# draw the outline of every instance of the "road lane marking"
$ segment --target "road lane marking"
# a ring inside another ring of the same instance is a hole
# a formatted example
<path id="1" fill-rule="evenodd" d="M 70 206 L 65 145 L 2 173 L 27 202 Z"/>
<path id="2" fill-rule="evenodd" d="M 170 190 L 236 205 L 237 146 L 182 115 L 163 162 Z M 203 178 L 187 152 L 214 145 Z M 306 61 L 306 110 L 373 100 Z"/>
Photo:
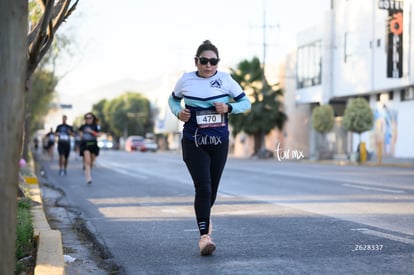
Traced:
<path id="1" fill-rule="evenodd" d="M 253 168 L 246 168 L 242 169 L 236 168 L 228 168 L 228 170 L 232 170 L 236 171 L 240 170 L 244 172 L 259 173 L 263 174 L 263 175 L 286 176 L 296 178 L 307 179 L 305 180 L 313 179 L 326 181 L 331 182 L 337 182 L 342 183 L 346 182 L 350 184 L 354 184 L 356 185 L 360 184 L 371 185 L 377 183 L 370 180 L 353 179 L 338 177 L 332 177 L 327 175 L 325 176 L 305 174 L 305 173 L 300 174 L 296 172 L 284 171 L 277 170 L 265 171 L 259 169 Z M 397 191 L 399 192 L 406 193 L 408 192 L 403 191 Z M 393 189 L 394 193 L 396 192 Z M 405 187 L 400 187 L 403 188 Z"/>
<path id="2" fill-rule="evenodd" d="M 107 168 L 119 173 L 134 177 L 143 179 L 147 179 L 150 177 L 141 174 L 137 174 L 140 172 L 135 170 L 132 172 L 127 169 L 122 168 L 114 162 L 100 162 L 100 165 Z"/>
<path id="3" fill-rule="evenodd" d="M 195 229 L 184 229 L 184 232 L 197 232 L 200 230 L 197 228 L 193 228 Z"/>
<path id="4" fill-rule="evenodd" d="M 135 177 L 138 177 L 143 179 L 147 179 L 151 177 L 157 177 L 168 178 L 168 180 L 174 180 L 175 182 L 187 185 L 191 184 L 191 181 L 189 175 L 182 176 L 181 174 L 174 175 L 170 174 L 160 174 L 158 170 L 152 169 L 154 170 L 133 168 L 127 169 L 113 161 L 108 161 L 104 160 L 102 166 L 103 166 L 109 169 L 128 175 Z"/>
<path id="5" fill-rule="evenodd" d="M 397 190 L 384 188 L 372 187 L 364 186 L 360 185 L 350 184 L 344 183 L 346 184 L 342 184 L 343 186 L 353 188 L 367 190 L 383 192 L 387 193 L 391 193 L 402 194 L 406 193 L 405 191 L 401 190 Z"/>
<path id="6" fill-rule="evenodd" d="M 357 228 L 355 230 L 364 234 L 366 234 L 378 237 L 384 238 L 395 241 L 402 242 L 407 244 L 414 245 L 414 240 L 412 239 L 394 235 L 392 234 L 385 233 L 378 231 L 373 230 L 366 228 Z"/>
<path id="7" fill-rule="evenodd" d="M 142 179 L 147 179 L 150 177 L 138 174 L 135 172 L 130 172 L 130 171 L 118 168 L 113 170 L 119 173 L 134 177 Z"/>

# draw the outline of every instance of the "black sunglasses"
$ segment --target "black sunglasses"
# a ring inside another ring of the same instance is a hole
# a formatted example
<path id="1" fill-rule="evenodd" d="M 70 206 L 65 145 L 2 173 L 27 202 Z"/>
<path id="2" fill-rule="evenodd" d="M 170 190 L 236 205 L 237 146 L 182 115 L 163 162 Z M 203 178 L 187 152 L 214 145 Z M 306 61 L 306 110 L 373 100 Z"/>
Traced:
<path id="1" fill-rule="evenodd" d="M 209 63 L 213 66 L 217 65 L 220 59 L 216 58 L 209 58 L 211 59 L 204 57 L 198 57 L 198 59 L 200 63 L 200 64 L 205 65 L 208 63 Z"/>

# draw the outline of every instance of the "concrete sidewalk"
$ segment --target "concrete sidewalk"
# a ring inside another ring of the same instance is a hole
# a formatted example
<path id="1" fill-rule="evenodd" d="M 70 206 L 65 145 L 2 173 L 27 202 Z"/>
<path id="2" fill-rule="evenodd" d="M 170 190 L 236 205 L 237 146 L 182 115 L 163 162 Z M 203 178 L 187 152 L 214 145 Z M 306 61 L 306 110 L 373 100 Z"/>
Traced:
<path id="1" fill-rule="evenodd" d="M 48 177 L 46 173 L 43 169 L 44 162 L 43 155 L 39 154 L 34 155 L 34 162 L 29 164 L 30 176 L 23 177 L 23 183 L 28 189 L 30 193 L 30 197 L 34 204 L 31 209 L 34 231 L 34 237 L 37 243 L 37 251 L 34 275 L 43 275 L 93 274 L 98 275 L 107 274 L 107 270 L 99 266 L 100 262 L 96 261 L 97 257 L 91 251 L 91 241 L 82 238 L 78 225 L 75 225 L 64 207 L 55 205 L 55 198 L 53 194 L 57 192 L 48 187 Z M 73 257 L 65 254 L 70 253 Z"/>
<path id="2" fill-rule="evenodd" d="M 355 161 L 351 161 L 346 159 L 321 160 L 302 160 L 302 161 L 310 163 L 328 164 L 341 165 L 367 166 L 378 167 L 393 167 L 410 168 L 414 168 L 414 158 L 392 158 L 388 157 L 390 158 L 385 158 L 380 161 L 376 159 L 369 160 L 365 162 L 361 163 Z"/>
<path id="3" fill-rule="evenodd" d="M 33 176 L 29 177 L 24 177 L 27 188 L 30 190 L 30 199 L 36 203 L 36 205 L 32 206 L 31 210 L 33 221 L 34 236 L 37 241 L 37 246 L 36 263 L 34 273 L 36 275 L 48 275 L 52 274 L 61 275 L 65 275 L 65 267 L 62 244 L 62 235 L 60 231 L 51 229 L 45 214 L 41 193 L 37 177 Z"/>

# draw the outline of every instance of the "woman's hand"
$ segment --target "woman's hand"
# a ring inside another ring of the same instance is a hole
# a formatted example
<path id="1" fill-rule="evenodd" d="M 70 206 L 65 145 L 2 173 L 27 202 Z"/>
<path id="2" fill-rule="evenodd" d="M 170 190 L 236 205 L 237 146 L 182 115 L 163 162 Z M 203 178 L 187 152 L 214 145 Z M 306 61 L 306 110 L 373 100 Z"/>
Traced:
<path id="1" fill-rule="evenodd" d="M 220 102 L 216 102 L 214 103 L 216 111 L 221 114 L 224 113 L 228 113 L 229 109 L 229 107 L 226 103 Z"/>
<path id="2" fill-rule="evenodd" d="M 178 114 L 178 119 L 184 122 L 186 122 L 190 119 L 191 115 L 191 113 L 189 109 L 185 109 L 181 110 Z"/>
<path id="3" fill-rule="evenodd" d="M 90 133 L 94 136 L 98 136 L 98 132 L 95 131 L 89 128 L 87 128 L 86 131 Z"/>

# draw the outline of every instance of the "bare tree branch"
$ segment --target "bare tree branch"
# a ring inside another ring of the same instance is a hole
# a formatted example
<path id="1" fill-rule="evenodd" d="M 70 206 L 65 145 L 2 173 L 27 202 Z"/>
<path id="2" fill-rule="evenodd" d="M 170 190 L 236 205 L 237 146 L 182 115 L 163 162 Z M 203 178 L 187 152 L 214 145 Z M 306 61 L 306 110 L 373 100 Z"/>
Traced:
<path id="1" fill-rule="evenodd" d="M 35 39 L 33 44 L 29 44 L 29 67 L 31 63 L 32 64 L 36 63 L 38 55 L 44 43 L 45 39 L 47 39 L 47 28 L 49 24 L 53 9 L 54 1 L 55 0 L 49 0 L 46 4 L 44 11 L 44 13 L 41 18 L 39 24 L 38 22 L 39 28 L 38 30 L 37 28 L 37 32 L 35 35 Z"/>
<path id="2" fill-rule="evenodd" d="M 72 0 L 60 0 L 55 4 L 55 0 L 38 0 L 39 3 L 44 11 L 43 15 L 39 22 L 28 35 L 28 41 L 29 45 L 28 49 L 27 78 L 30 78 L 39 63 L 50 47 L 54 39 L 55 33 L 60 26 L 71 14 L 75 10 L 79 0 L 76 0 L 72 6 L 70 6 Z"/>

